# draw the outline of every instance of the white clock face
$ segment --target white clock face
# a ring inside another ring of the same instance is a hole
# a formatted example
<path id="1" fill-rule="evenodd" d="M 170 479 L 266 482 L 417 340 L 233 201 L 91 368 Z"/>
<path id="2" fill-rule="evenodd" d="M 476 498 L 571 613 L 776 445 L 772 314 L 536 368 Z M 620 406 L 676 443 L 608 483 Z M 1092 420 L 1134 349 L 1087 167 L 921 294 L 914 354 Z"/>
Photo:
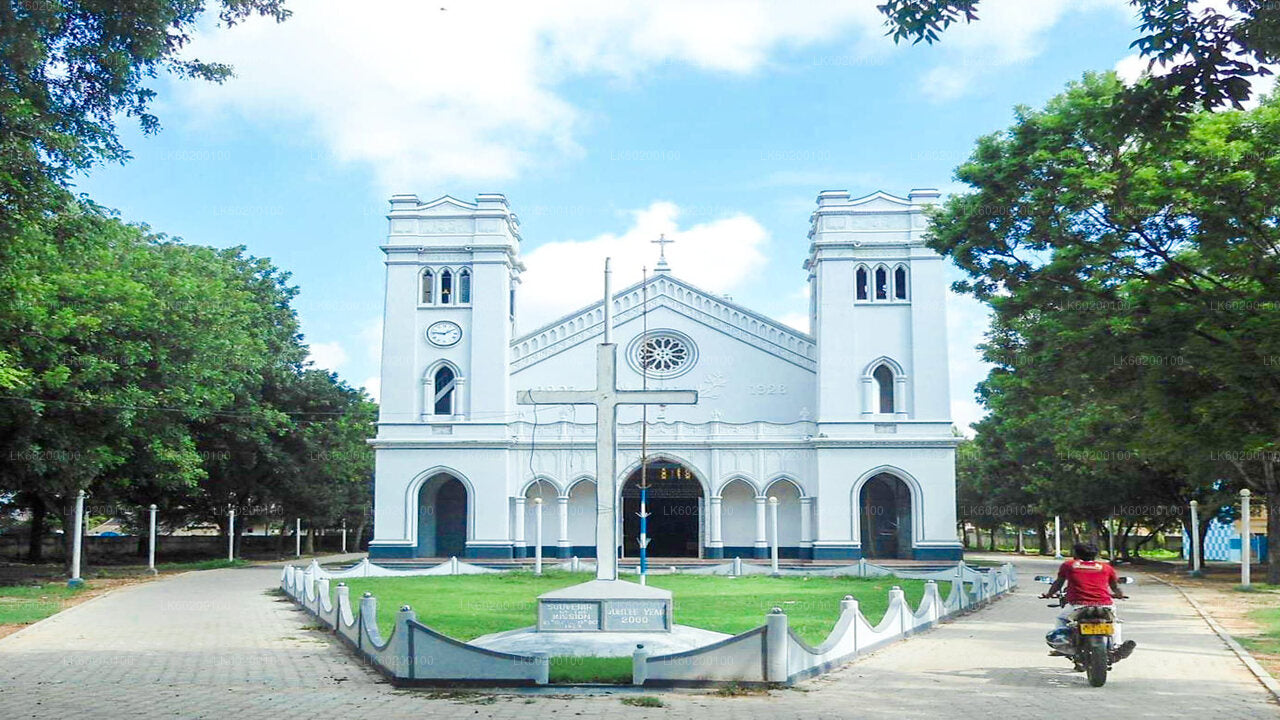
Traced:
<path id="1" fill-rule="evenodd" d="M 440 321 L 434 323 L 427 328 L 426 333 L 426 339 L 433 344 L 437 346 L 444 347 L 451 346 L 459 342 L 462 336 L 462 331 L 459 325 L 450 321 Z"/>

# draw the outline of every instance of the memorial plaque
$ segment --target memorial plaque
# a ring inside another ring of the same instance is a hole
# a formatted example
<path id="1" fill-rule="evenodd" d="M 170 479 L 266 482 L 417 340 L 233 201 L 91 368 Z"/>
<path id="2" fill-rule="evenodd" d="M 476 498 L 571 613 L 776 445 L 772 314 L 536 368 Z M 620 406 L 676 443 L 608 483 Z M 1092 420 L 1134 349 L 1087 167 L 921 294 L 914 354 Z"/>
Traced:
<path id="1" fill-rule="evenodd" d="M 668 603 L 662 600 L 634 599 L 606 600 L 603 630 L 616 632 L 639 631 L 661 632 L 670 630 L 668 619 Z"/>
<path id="2" fill-rule="evenodd" d="M 597 631 L 601 629 L 600 618 L 600 603 L 588 601 L 576 602 L 555 602 L 541 601 L 539 605 L 538 631 Z"/>

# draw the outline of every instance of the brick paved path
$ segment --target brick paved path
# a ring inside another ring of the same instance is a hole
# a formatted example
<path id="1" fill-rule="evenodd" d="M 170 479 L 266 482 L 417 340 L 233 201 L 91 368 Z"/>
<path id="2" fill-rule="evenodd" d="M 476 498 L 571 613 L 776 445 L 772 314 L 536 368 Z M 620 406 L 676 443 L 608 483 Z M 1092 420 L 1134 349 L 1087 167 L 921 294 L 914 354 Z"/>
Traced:
<path id="1" fill-rule="evenodd" d="M 1280 709 L 1174 591 L 1153 582 L 1130 586 L 1137 599 L 1122 607 L 1128 636 L 1141 643 L 1137 654 L 1117 668 L 1105 689 L 1092 689 L 1060 659 L 1047 657 L 1041 637 L 1054 612 L 1034 597 L 1030 576 L 1049 567 L 1039 560 L 1020 561 L 1024 590 L 978 613 L 886 649 L 830 675 L 763 697 L 721 698 L 687 692 L 662 694 L 665 709 L 622 706 L 618 695 L 475 698 L 442 698 L 423 691 L 399 691 L 380 681 L 322 633 L 307 629 L 309 617 L 265 593 L 278 582 L 278 568 L 249 568 L 199 572 L 123 589 L 68 611 L 27 632 L 0 641 L 0 718 L 130 717 L 542 717 L 604 717 L 792 718 L 1057 717 L 1147 717 L 1280 718 Z"/>

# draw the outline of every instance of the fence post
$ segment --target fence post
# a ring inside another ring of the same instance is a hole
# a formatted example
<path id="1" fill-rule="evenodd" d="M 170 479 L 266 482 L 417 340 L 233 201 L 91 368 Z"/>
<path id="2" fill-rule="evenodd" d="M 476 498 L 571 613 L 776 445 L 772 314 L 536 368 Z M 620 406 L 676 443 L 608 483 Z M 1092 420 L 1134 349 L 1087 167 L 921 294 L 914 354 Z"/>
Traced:
<path id="1" fill-rule="evenodd" d="M 840 604 L 841 616 L 851 614 L 854 616 L 849 625 L 850 631 L 853 635 L 853 651 L 855 654 L 860 651 L 858 644 L 859 640 L 857 632 L 858 628 L 857 616 L 860 612 L 859 602 L 851 595 L 845 595 Z"/>
<path id="2" fill-rule="evenodd" d="M 765 682 L 785 682 L 788 678 L 788 618 L 780 607 L 773 607 L 766 618 L 766 635 Z"/>
<path id="3" fill-rule="evenodd" d="M 228 518 L 228 561 L 233 563 L 234 559 L 235 522 L 235 510 L 230 508 Z"/>
<path id="4" fill-rule="evenodd" d="M 632 656 L 633 662 L 633 672 L 632 685 L 639 686 L 644 685 L 647 679 L 647 667 L 646 663 L 649 655 L 643 644 L 637 644 Z"/>
<path id="5" fill-rule="evenodd" d="M 155 566 L 156 544 L 156 533 L 157 525 L 156 520 L 157 508 L 156 504 L 150 504 L 149 537 L 149 548 L 148 552 L 149 564 L 149 571 L 152 575 L 158 573 Z"/>
<path id="6" fill-rule="evenodd" d="M 1193 499 L 1190 503 L 1191 521 L 1191 535 L 1190 540 L 1191 544 L 1192 576 L 1198 576 L 1201 574 L 1201 551 L 1199 527 L 1198 506 L 1199 502 Z"/>
<path id="7" fill-rule="evenodd" d="M 1241 505 L 1241 584 L 1246 589 L 1251 587 L 1251 541 L 1250 518 L 1250 490 L 1246 488 L 1240 491 Z"/>
<path id="8" fill-rule="evenodd" d="M 83 520 L 85 492 L 82 488 L 77 494 L 75 506 L 72 570 L 71 577 L 68 581 L 68 587 L 81 587 L 84 583 L 81 574 L 82 540 L 83 532 Z"/>

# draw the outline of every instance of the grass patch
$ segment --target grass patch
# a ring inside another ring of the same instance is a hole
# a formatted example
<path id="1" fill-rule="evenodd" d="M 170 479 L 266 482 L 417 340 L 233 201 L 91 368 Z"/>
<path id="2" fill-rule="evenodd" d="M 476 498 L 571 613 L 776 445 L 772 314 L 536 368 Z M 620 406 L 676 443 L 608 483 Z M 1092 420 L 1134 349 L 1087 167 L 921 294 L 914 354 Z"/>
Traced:
<path id="1" fill-rule="evenodd" d="M 0 625 L 13 624 L 19 625 L 33 623 L 59 612 L 64 606 L 64 602 L 88 589 L 87 585 L 72 589 L 60 582 L 50 582 L 37 585 L 0 586 Z"/>
<path id="2" fill-rule="evenodd" d="M 636 707 L 657 708 L 665 707 L 662 699 L 652 696 L 633 696 L 631 697 L 625 697 L 621 698 L 622 704 Z"/>
<path id="3" fill-rule="evenodd" d="M 874 624 L 880 621 L 888 605 L 888 592 L 893 585 L 901 585 L 912 607 L 917 607 L 923 595 L 925 582 L 893 578 L 791 577 L 750 576 L 737 578 L 697 575 L 655 575 L 648 578 L 651 585 L 673 591 L 675 622 L 734 635 L 762 625 L 766 614 L 776 605 L 788 614 L 790 627 L 809 643 L 818 644 L 828 636 L 838 617 L 840 600 L 847 594 L 859 599 L 862 613 Z M 397 578 L 357 578 L 346 580 L 354 604 L 365 591 L 378 598 L 377 623 L 385 637 L 390 634 L 398 608 L 406 604 L 414 608 L 420 621 L 438 631 L 465 642 L 482 635 L 535 625 L 537 595 L 592 579 L 594 574 L 550 571 L 540 577 L 525 571 L 488 575 L 436 576 Z M 944 583 L 938 588 L 944 598 L 950 588 Z"/>
<path id="4" fill-rule="evenodd" d="M 1262 626 L 1262 632 L 1256 635 L 1246 636 L 1237 636 L 1238 641 L 1252 652 L 1265 655 L 1280 656 L 1280 607 L 1268 607 L 1251 611 L 1247 616 Z"/>
<path id="5" fill-rule="evenodd" d="M 554 657 L 550 659 L 549 677 L 550 683 L 596 683 L 629 684 L 632 680 L 633 661 L 631 657 Z"/>

